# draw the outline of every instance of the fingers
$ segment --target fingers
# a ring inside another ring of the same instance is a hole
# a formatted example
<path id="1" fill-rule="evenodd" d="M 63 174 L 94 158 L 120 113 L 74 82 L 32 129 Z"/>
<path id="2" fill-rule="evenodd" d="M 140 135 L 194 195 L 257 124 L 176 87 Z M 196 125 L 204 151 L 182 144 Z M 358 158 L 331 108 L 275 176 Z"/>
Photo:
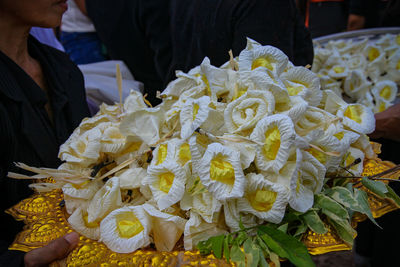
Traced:
<path id="1" fill-rule="evenodd" d="M 349 14 L 348 21 L 347 30 L 349 31 L 356 30 L 364 28 L 365 22 L 365 17 L 363 16 L 358 15 L 354 14 Z"/>
<path id="2" fill-rule="evenodd" d="M 36 249 L 31 251 L 26 254 L 24 259 L 25 263 L 25 266 L 29 267 L 33 267 L 46 266 L 55 261 L 55 260 L 59 260 L 65 258 L 72 249 L 78 244 L 79 240 L 79 236 L 76 232 L 72 232 L 51 242 L 47 245 L 41 248 Z"/>

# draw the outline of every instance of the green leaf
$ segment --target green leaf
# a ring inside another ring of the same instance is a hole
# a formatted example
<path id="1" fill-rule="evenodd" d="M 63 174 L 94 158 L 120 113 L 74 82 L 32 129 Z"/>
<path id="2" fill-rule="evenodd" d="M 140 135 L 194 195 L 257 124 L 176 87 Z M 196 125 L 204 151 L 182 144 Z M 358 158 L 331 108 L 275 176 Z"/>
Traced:
<path id="1" fill-rule="evenodd" d="M 202 255 L 207 255 L 211 253 L 212 245 L 210 239 L 209 239 L 205 241 L 200 241 L 197 245 L 198 250 L 199 250 Z"/>
<path id="2" fill-rule="evenodd" d="M 261 249 L 265 252 L 269 254 L 269 250 L 267 246 L 263 240 L 261 239 L 259 235 L 257 235 L 256 238 L 258 244 Z"/>
<path id="3" fill-rule="evenodd" d="M 299 225 L 294 235 L 293 236 L 297 238 L 297 237 L 301 237 L 301 235 L 307 231 L 308 227 L 308 226 L 304 224 L 300 224 L 302 225 Z"/>
<path id="4" fill-rule="evenodd" d="M 216 257 L 216 258 L 221 259 L 222 257 L 223 244 L 225 237 L 224 235 L 218 235 L 220 236 L 215 236 L 211 238 L 210 237 L 211 247 L 213 252 Z"/>
<path id="5" fill-rule="evenodd" d="M 309 210 L 308 212 L 303 215 L 304 222 L 305 222 L 310 229 L 314 232 L 319 234 L 323 234 L 327 233 L 328 229 L 325 226 L 325 225 L 320 218 L 318 214 L 315 210 Z"/>
<path id="6" fill-rule="evenodd" d="M 240 230 L 245 230 L 245 227 L 242 222 L 242 218 L 240 216 L 239 225 Z"/>
<path id="7" fill-rule="evenodd" d="M 352 246 L 354 241 L 354 239 L 356 232 L 349 224 L 344 221 L 337 221 L 329 219 L 328 219 L 330 223 L 335 229 L 340 238 L 345 242 Z"/>
<path id="8" fill-rule="evenodd" d="M 235 244 L 234 244 L 231 249 L 230 252 L 231 260 L 235 262 L 237 265 L 238 266 L 245 266 L 245 255 L 240 248 L 239 245 Z"/>
<path id="9" fill-rule="evenodd" d="M 366 192 L 362 190 L 356 189 L 354 189 L 355 198 L 356 198 L 359 205 L 360 209 L 354 209 L 357 211 L 364 214 L 376 225 L 380 228 L 381 228 L 375 220 L 372 214 L 372 211 L 371 211 L 368 199 L 368 196 Z"/>
<path id="10" fill-rule="evenodd" d="M 297 266 L 302 267 L 306 267 L 315 266 L 315 265 L 310 256 L 307 249 L 304 244 L 293 237 L 278 230 L 267 226 L 259 226 L 258 234 L 271 250 L 281 257 L 286 258 L 290 261 Z"/>
<path id="11" fill-rule="evenodd" d="M 388 192 L 385 194 L 387 198 L 388 198 L 395 202 L 395 203 L 399 208 L 400 206 L 400 198 L 395 192 L 388 184 L 387 187 Z"/>
<path id="12" fill-rule="evenodd" d="M 288 223 L 287 223 L 285 224 L 284 224 L 278 227 L 277 229 L 283 232 L 283 233 L 287 233 L 288 225 Z"/>
<path id="13" fill-rule="evenodd" d="M 225 236 L 224 241 L 223 253 L 225 258 L 227 261 L 228 263 L 230 260 L 230 254 L 229 243 L 229 239 L 230 235 L 226 235 L 228 236 Z"/>
<path id="14" fill-rule="evenodd" d="M 383 198 L 387 197 L 384 195 L 389 192 L 386 186 L 383 182 L 379 181 L 375 181 L 371 179 L 365 177 L 363 178 L 362 179 L 362 183 L 363 185 L 374 193 Z"/>
<path id="15" fill-rule="evenodd" d="M 235 243 L 240 246 L 243 244 L 243 243 L 248 237 L 247 233 L 243 231 L 239 232 L 238 236 L 234 239 L 234 243 Z"/>
<path id="16" fill-rule="evenodd" d="M 259 251 L 259 260 L 260 258 L 259 265 L 261 267 L 269 267 L 269 265 L 265 258 L 264 254 L 260 249 Z"/>
<path id="17" fill-rule="evenodd" d="M 336 219 L 337 217 L 341 219 L 349 219 L 349 216 L 347 210 L 337 202 L 329 197 L 321 194 L 315 196 L 316 204 L 318 206 L 321 208 L 322 212 L 328 216 Z"/>
<path id="18" fill-rule="evenodd" d="M 250 239 L 252 238 L 248 238 L 245 242 L 244 241 L 243 248 L 245 252 L 246 262 L 246 266 L 251 267 L 257 267 L 260 259 L 259 258 L 259 252 L 260 248 Z"/>

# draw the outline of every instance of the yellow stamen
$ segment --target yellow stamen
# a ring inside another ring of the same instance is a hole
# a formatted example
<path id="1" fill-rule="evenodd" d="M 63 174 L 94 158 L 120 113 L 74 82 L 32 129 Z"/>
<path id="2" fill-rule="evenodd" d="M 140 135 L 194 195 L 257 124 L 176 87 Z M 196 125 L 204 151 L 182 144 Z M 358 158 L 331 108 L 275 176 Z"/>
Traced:
<path id="1" fill-rule="evenodd" d="M 385 86 L 380 92 L 380 96 L 385 99 L 388 100 L 391 96 L 391 88 L 389 86 Z"/>
<path id="2" fill-rule="evenodd" d="M 340 74 L 338 73 L 343 73 L 345 69 L 343 67 L 337 66 L 338 67 L 334 67 L 333 69 L 335 73 Z"/>
<path id="3" fill-rule="evenodd" d="M 159 147 L 158 154 L 158 158 L 156 164 L 157 165 L 158 165 L 164 162 L 166 158 L 167 154 L 168 144 L 161 144 Z"/>
<path id="4" fill-rule="evenodd" d="M 180 161 L 182 164 L 183 165 L 191 159 L 190 147 L 188 143 L 185 143 L 180 147 L 179 152 L 179 157 Z"/>
<path id="5" fill-rule="evenodd" d="M 368 55 L 368 59 L 369 61 L 373 61 L 380 55 L 379 50 L 373 47 L 369 50 Z"/>
<path id="6" fill-rule="evenodd" d="M 359 105 L 349 105 L 345 111 L 343 115 L 358 123 L 361 123 L 362 121 L 361 117 L 363 113 L 363 110 L 361 106 Z"/>
<path id="7" fill-rule="evenodd" d="M 193 106 L 193 121 L 194 121 L 198 113 L 199 107 L 199 105 L 195 103 Z"/>

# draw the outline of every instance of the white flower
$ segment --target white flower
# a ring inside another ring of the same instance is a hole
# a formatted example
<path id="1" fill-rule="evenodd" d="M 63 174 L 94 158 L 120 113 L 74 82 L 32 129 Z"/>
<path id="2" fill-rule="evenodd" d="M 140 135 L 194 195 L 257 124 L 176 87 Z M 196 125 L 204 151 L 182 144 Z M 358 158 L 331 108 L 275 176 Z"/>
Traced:
<path id="1" fill-rule="evenodd" d="M 303 67 L 294 67 L 289 70 L 281 75 L 281 79 L 282 79 L 290 96 L 300 96 L 306 100 L 309 104 L 313 106 L 317 106 L 321 100 L 322 96 L 322 93 L 320 89 L 320 83 L 318 77 L 314 73 Z"/>
<path id="2" fill-rule="evenodd" d="M 281 169 L 288 159 L 291 146 L 294 144 L 295 136 L 294 126 L 291 119 L 287 116 L 277 114 L 275 115 L 269 116 L 259 121 L 250 137 L 251 140 L 264 144 L 261 146 L 257 146 L 256 155 L 256 159 L 255 161 L 258 168 L 265 171 L 272 171 L 277 173 Z"/>
<path id="3" fill-rule="evenodd" d="M 381 81 L 375 84 L 371 91 L 374 96 L 376 100 L 381 99 L 385 101 L 391 102 L 395 100 L 398 91 L 397 86 L 395 82 L 388 80 L 384 80 L 386 81 Z"/>
<path id="4" fill-rule="evenodd" d="M 192 162 L 192 172 L 197 174 L 199 169 L 200 171 L 200 162 L 204 154 L 207 149 L 208 145 L 212 143 L 212 142 L 209 138 L 204 135 L 196 133 L 191 137 L 189 139 L 189 146 Z"/>
<path id="5" fill-rule="evenodd" d="M 97 221 L 90 223 L 88 223 L 88 216 L 86 211 L 80 207 L 79 206 L 69 218 L 68 217 L 68 222 L 74 230 L 83 235 L 89 238 L 94 240 L 98 240 L 100 237 L 100 223 L 101 222 Z"/>
<path id="6" fill-rule="evenodd" d="M 308 134 L 310 132 L 317 129 L 322 129 L 326 130 L 335 118 L 336 117 L 326 111 L 323 110 L 315 107 L 309 107 L 307 110 L 296 123 L 295 126 L 296 133 L 300 135 L 300 136 L 304 136 Z"/>
<path id="7" fill-rule="evenodd" d="M 262 223 L 262 220 L 257 218 L 257 217 L 252 214 L 248 214 L 244 212 L 241 212 L 239 209 L 238 199 L 233 199 L 231 200 L 226 201 L 223 203 L 224 209 L 225 221 L 226 225 L 230 228 L 231 232 L 238 231 L 240 230 L 239 222 L 241 221 L 245 228 L 246 227 L 253 227 Z"/>
<path id="8" fill-rule="evenodd" d="M 148 108 L 143 110 L 139 110 L 132 113 L 123 118 L 120 125 L 120 130 L 123 135 L 128 136 L 136 136 L 140 138 L 144 142 L 149 145 L 157 142 L 160 138 L 160 130 L 161 124 L 164 119 L 165 111 L 159 106 L 153 108 Z"/>
<path id="9" fill-rule="evenodd" d="M 350 70 L 363 70 L 366 66 L 367 62 L 364 56 L 360 54 L 353 54 L 346 62 L 347 65 Z"/>
<path id="10" fill-rule="evenodd" d="M 184 230 L 187 220 L 184 219 L 178 216 L 163 212 L 160 211 L 153 206 L 149 204 L 141 205 L 151 218 L 152 227 L 152 234 L 155 245 L 158 251 L 172 251 L 175 245 L 180 238 Z"/>
<path id="11" fill-rule="evenodd" d="M 337 116 L 343 118 L 343 124 L 349 128 L 359 133 L 368 134 L 374 131 L 375 127 L 375 120 L 373 112 L 368 108 L 360 104 L 350 104 L 343 110 L 338 110 Z"/>
<path id="12" fill-rule="evenodd" d="M 341 64 L 337 64 L 333 66 L 332 66 L 328 72 L 328 75 L 336 79 L 338 79 L 345 78 L 349 73 L 349 71 L 347 65 L 343 62 L 339 63 Z"/>
<path id="13" fill-rule="evenodd" d="M 210 99 L 208 96 L 204 96 L 198 99 L 190 99 L 186 102 L 182 108 L 180 116 L 180 122 L 182 126 L 181 133 L 181 138 L 186 139 L 192 135 L 194 131 L 198 128 L 207 120 L 210 108 L 209 107 Z"/>
<path id="14" fill-rule="evenodd" d="M 355 176 L 359 176 L 362 174 L 363 170 L 363 161 L 365 156 L 363 152 L 360 150 L 356 148 L 352 147 L 350 147 L 344 157 L 344 167 L 351 166 L 349 169 L 348 170 Z M 353 164 L 356 159 L 360 159 L 361 160 L 360 163 L 356 164 L 352 166 L 351 165 Z"/>
<path id="15" fill-rule="evenodd" d="M 142 183 L 142 180 L 147 176 L 147 172 L 146 169 L 139 167 L 132 167 L 118 174 L 121 189 L 133 189 L 140 188 Z"/>
<path id="16" fill-rule="evenodd" d="M 144 210 L 142 206 L 125 206 L 125 207 L 114 210 L 105 218 L 101 221 L 100 228 L 100 240 L 111 250 L 118 253 L 130 253 L 140 248 L 143 248 L 149 245 L 151 241 L 149 234 L 151 230 L 151 224 L 149 216 Z"/>
<path id="17" fill-rule="evenodd" d="M 244 197 L 237 200 L 237 206 L 240 211 L 252 214 L 263 220 L 274 223 L 280 223 L 284 215 L 289 196 L 287 188 L 277 183 L 273 183 L 263 178 L 263 175 L 251 173 L 246 176 L 248 182 L 245 191 Z"/>
<path id="18" fill-rule="evenodd" d="M 256 144 L 250 143 L 245 139 L 246 140 L 241 140 L 240 138 L 241 136 L 226 134 L 222 137 L 227 138 L 221 140 L 221 143 L 225 146 L 229 147 L 235 150 L 240 152 L 240 159 L 242 168 L 244 169 L 248 168 L 255 158 L 256 146 Z M 239 142 L 233 142 L 229 140 L 235 140 L 236 138 Z"/>
<path id="19" fill-rule="evenodd" d="M 239 58 L 239 63 L 238 61 L 240 71 L 253 70 L 257 68 L 261 67 L 265 68 L 273 73 L 278 76 L 285 70 L 288 60 L 287 56 L 280 50 L 274 47 L 270 46 L 260 46 L 258 47 L 254 47 L 250 50 L 244 50 L 240 53 Z"/>
<path id="20" fill-rule="evenodd" d="M 321 103 L 319 107 L 334 115 L 336 115 L 338 111 L 338 110 L 342 110 L 346 108 L 348 104 L 339 96 L 332 91 L 330 90 L 324 90 L 323 93 L 323 97 Z"/>
<path id="21" fill-rule="evenodd" d="M 245 183 L 245 179 L 240 161 L 240 153 L 237 151 L 217 143 L 211 143 L 208 147 L 204 155 L 199 164 L 199 170 L 196 171 L 199 174 L 201 181 L 212 195 L 219 200 L 221 200 L 238 197 L 242 197 L 243 195 Z"/>
<path id="22" fill-rule="evenodd" d="M 166 161 L 159 165 L 148 167 L 148 175 L 143 182 L 143 184 L 148 184 L 153 194 L 155 200 L 160 210 L 163 210 L 180 201 L 184 193 L 186 180 L 187 175 L 185 170 L 179 165 L 175 162 L 171 161 Z"/>
<path id="23" fill-rule="evenodd" d="M 180 200 L 180 205 L 182 210 L 191 210 L 195 212 L 201 216 L 207 223 L 212 223 L 213 219 L 218 216 L 221 209 L 221 204 L 204 186 L 198 176 L 191 176 L 188 180 L 185 193 L 181 201 Z"/>
<path id="24" fill-rule="evenodd" d="M 360 70 L 354 70 L 345 78 L 344 87 L 344 92 L 349 96 L 355 99 L 357 99 L 361 97 L 366 93 L 369 88 L 371 84 L 367 79 L 363 72 Z"/>
<path id="25" fill-rule="evenodd" d="M 400 49 L 399 49 L 389 58 L 388 67 L 388 76 L 391 80 L 395 82 L 399 82 L 400 80 Z"/>
<path id="26" fill-rule="evenodd" d="M 127 97 L 126 98 L 124 102 L 124 110 L 127 114 L 132 113 L 136 111 L 141 110 L 147 108 L 147 106 L 144 101 L 143 99 L 143 95 L 139 92 L 137 91 L 131 90 L 129 96 Z"/>
<path id="27" fill-rule="evenodd" d="M 302 157 L 302 161 L 296 165 L 296 169 L 293 176 L 291 180 L 290 187 L 291 191 L 289 203 L 291 207 L 297 211 L 301 212 L 305 212 L 311 208 L 313 204 L 314 195 L 320 192 L 323 185 L 323 180 L 325 176 L 326 169 L 321 163 L 312 156 L 305 152 Z"/>
<path id="28" fill-rule="evenodd" d="M 88 222 L 90 223 L 101 220 L 103 218 L 109 213 L 115 209 L 121 206 L 122 202 L 119 184 L 119 180 L 116 176 L 108 180 L 103 186 L 94 196 L 91 200 L 87 209 L 88 215 Z"/>
<path id="29" fill-rule="evenodd" d="M 184 246 L 185 250 L 191 250 L 201 241 L 207 240 L 211 237 L 227 233 L 227 231 L 221 228 L 217 223 L 218 217 L 212 223 L 208 223 L 203 220 L 200 215 L 192 211 L 190 213 L 189 219 L 185 226 L 184 235 Z"/>
<path id="30" fill-rule="evenodd" d="M 249 91 L 237 99 L 232 102 L 228 104 L 225 110 L 224 115 L 226 126 L 230 133 L 237 133 L 250 131 L 256 124 L 259 120 L 266 116 L 271 115 L 275 108 L 275 102 L 272 93 L 265 91 Z"/>

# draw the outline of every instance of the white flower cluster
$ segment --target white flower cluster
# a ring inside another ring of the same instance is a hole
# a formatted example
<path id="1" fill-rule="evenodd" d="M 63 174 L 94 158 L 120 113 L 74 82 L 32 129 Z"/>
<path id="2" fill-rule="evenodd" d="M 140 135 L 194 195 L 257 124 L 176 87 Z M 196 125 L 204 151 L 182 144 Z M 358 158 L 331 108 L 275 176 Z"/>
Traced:
<path id="1" fill-rule="evenodd" d="M 317 44 L 312 70 L 320 77 L 323 90 L 332 90 L 341 97 L 343 93 L 348 102 L 359 103 L 371 108 L 375 113 L 383 111 L 392 105 L 397 95 L 398 89 L 396 83 L 400 83 L 400 35 L 386 34 L 375 40 L 364 39 L 359 41 L 345 40 L 329 41 L 323 49 Z"/>
<path id="2" fill-rule="evenodd" d="M 248 40 L 247 46 L 238 57 L 218 68 L 211 65 L 207 57 L 200 65 L 187 73 L 177 72 L 177 77 L 162 94 L 163 102 L 156 107 L 147 107 L 140 93 L 132 92 L 122 107 L 102 105 L 100 112 L 92 118 L 84 120 L 60 150 L 60 158 L 66 162 L 60 168 L 65 171 L 88 173 L 91 168 L 103 162 L 110 162 L 97 177 L 131 159 L 135 159 L 128 166 L 119 168 L 108 180 L 94 179 L 81 184 L 65 183 L 63 190 L 70 224 L 76 231 L 90 238 L 103 241 L 112 251 L 127 253 L 154 243 L 158 250 L 171 251 L 183 234 L 185 249 L 191 249 L 200 241 L 215 235 L 238 230 L 240 219 L 245 226 L 252 226 L 265 222 L 280 223 L 288 206 L 302 213 L 313 207 L 314 194 L 321 192 L 326 172 L 334 172 L 341 166 L 351 165 L 355 160 L 374 156 L 366 135 L 374 130 L 374 117 L 370 109 L 360 104 L 348 104 L 331 91 L 321 92 L 318 77 L 306 68 L 294 66 L 280 50 Z M 351 167 L 350 171 L 358 176 L 364 168 L 361 163 Z"/>

